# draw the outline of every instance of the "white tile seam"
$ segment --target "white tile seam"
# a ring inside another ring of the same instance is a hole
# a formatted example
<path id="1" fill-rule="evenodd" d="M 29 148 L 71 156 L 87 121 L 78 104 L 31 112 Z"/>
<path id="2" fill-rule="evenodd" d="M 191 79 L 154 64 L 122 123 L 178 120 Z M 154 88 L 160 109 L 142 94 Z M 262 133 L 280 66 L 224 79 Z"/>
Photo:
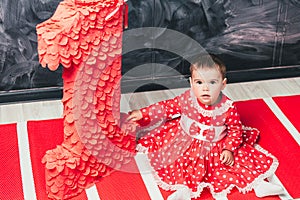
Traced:
<path id="1" fill-rule="evenodd" d="M 24 200 L 35 200 L 37 199 L 36 194 L 34 180 L 32 166 L 31 162 L 30 151 L 28 135 L 27 126 L 27 122 L 18 122 L 17 125 L 17 130 L 18 146 L 19 152 L 20 164 L 22 183 L 24 196 Z"/>

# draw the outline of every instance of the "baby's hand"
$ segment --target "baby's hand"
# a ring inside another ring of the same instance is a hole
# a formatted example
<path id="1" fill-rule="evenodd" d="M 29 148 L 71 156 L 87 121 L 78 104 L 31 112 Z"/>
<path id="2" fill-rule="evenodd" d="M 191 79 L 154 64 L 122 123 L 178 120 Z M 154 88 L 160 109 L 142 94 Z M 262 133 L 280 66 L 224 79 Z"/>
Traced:
<path id="1" fill-rule="evenodd" d="M 123 123 L 121 127 L 122 130 L 127 134 L 129 134 L 135 132 L 137 128 L 138 124 L 135 122 L 127 121 Z"/>
<path id="2" fill-rule="evenodd" d="M 122 125 L 121 129 L 125 131 L 126 133 L 128 132 L 132 132 L 136 131 L 136 127 L 139 125 L 135 122 L 137 121 L 141 119 L 142 119 L 142 114 L 140 110 L 133 110 L 133 111 L 129 113 L 129 115 L 126 119 L 126 120 Z"/>
<path id="3" fill-rule="evenodd" d="M 138 124 L 139 123 L 135 122 L 142 118 L 142 114 L 141 111 L 137 110 L 133 110 L 135 111 L 130 112 L 128 116 L 124 122 L 122 123 L 121 128 L 126 133 L 131 133 L 136 131 L 136 126 L 137 128 Z"/>
<path id="4" fill-rule="evenodd" d="M 221 163 L 229 166 L 233 166 L 234 164 L 234 157 L 232 152 L 228 150 L 224 149 L 226 150 L 223 150 L 220 156 Z"/>
<path id="5" fill-rule="evenodd" d="M 131 122 L 135 122 L 143 118 L 142 113 L 140 110 L 132 110 L 134 111 L 130 112 L 128 117 L 127 117 L 126 121 Z"/>

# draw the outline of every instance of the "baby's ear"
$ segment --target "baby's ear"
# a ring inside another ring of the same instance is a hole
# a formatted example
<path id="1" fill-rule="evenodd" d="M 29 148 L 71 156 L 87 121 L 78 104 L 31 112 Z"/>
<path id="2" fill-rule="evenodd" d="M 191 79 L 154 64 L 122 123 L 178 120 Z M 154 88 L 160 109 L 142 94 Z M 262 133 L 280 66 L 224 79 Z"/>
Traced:
<path id="1" fill-rule="evenodd" d="M 222 82 L 222 86 L 223 84 L 222 88 L 223 90 L 226 86 L 227 82 L 227 78 L 224 78 Z"/>

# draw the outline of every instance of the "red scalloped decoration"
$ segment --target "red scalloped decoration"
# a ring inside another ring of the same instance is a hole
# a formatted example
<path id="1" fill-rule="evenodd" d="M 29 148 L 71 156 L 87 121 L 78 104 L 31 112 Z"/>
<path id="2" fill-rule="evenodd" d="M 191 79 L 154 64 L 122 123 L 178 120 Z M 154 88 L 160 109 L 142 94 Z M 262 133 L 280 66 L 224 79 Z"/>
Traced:
<path id="1" fill-rule="evenodd" d="M 60 63 L 65 67 L 63 73 L 64 85 L 62 102 L 64 106 L 63 114 L 64 120 L 64 141 L 54 149 L 47 151 L 42 161 L 45 165 L 46 175 L 46 182 L 48 197 L 52 199 L 68 199 L 81 193 L 84 189 L 89 187 L 102 177 L 121 167 L 131 161 L 134 155 L 135 141 L 131 129 L 121 130 L 120 113 L 119 109 L 120 95 L 121 63 L 123 0 L 66 0 L 60 3 L 53 17 L 37 26 L 39 60 L 42 66 L 56 71 Z"/>

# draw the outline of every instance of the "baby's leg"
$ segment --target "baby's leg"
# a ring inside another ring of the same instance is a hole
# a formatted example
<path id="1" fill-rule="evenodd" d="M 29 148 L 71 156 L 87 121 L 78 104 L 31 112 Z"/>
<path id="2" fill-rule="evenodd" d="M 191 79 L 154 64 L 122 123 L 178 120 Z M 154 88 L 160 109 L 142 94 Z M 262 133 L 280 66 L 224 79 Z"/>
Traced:
<path id="1" fill-rule="evenodd" d="M 191 194 L 189 188 L 185 186 L 186 187 L 183 187 L 179 189 L 170 195 L 167 199 L 168 200 L 191 200 Z"/>
<path id="2" fill-rule="evenodd" d="M 221 197 L 216 197 L 215 200 L 227 200 L 229 199 L 225 196 Z"/>
<path id="3" fill-rule="evenodd" d="M 274 195 L 278 195 L 283 193 L 284 191 L 282 187 L 278 185 L 270 183 L 271 182 L 261 181 L 254 189 L 255 193 L 257 197 L 264 197 Z"/>

